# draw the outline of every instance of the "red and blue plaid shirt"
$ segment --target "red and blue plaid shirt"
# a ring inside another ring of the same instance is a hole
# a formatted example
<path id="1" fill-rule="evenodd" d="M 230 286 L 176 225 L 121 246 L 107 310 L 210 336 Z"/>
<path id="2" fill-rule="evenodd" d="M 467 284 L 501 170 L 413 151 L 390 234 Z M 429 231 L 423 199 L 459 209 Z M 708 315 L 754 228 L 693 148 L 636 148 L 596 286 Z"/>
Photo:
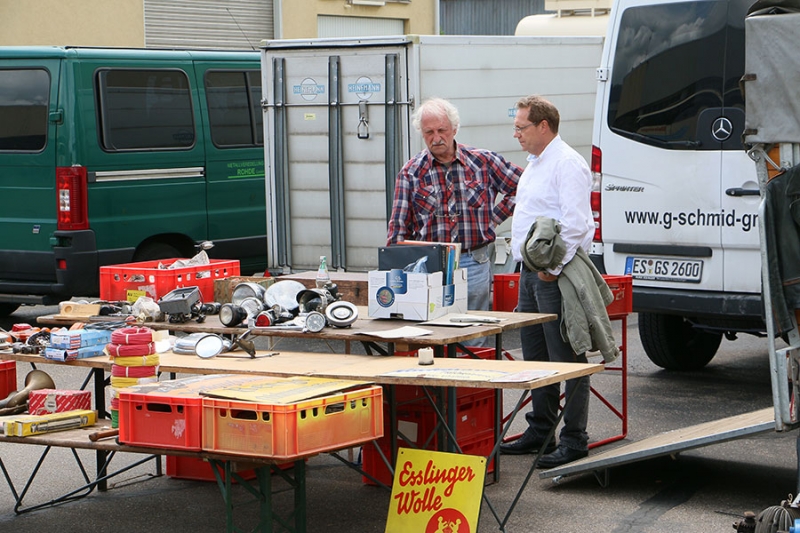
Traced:
<path id="1" fill-rule="evenodd" d="M 495 227 L 512 215 L 515 204 L 516 188 L 522 169 L 494 152 L 456 144 L 456 159 L 449 166 L 437 161 L 426 148 L 406 163 L 396 178 L 392 213 L 389 223 L 387 243 L 391 244 L 405 240 L 412 240 L 448 243 L 462 243 L 462 250 L 470 250 L 495 241 Z M 495 206 L 497 194 L 502 194 L 503 198 Z"/>

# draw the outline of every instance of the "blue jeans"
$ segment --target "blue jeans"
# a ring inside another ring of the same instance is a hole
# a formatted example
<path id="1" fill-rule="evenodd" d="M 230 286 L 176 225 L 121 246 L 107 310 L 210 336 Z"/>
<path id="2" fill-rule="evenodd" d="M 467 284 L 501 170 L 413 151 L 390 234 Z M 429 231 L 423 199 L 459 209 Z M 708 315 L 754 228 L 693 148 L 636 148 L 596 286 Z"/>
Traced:
<path id="1" fill-rule="evenodd" d="M 474 252 L 461 255 L 459 267 L 467 270 L 468 292 L 468 310 L 489 310 L 491 305 L 490 292 L 492 278 L 490 256 L 490 247 L 486 246 Z M 489 337 L 483 337 L 465 342 L 465 345 L 480 347 L 490 347 Z"/>
<path id="2" fill-rule="evenodd" d="M 489 245 L 472 253 L 462 254 L 460 260 L 459 268 L 463 268 L 467 270 L 468 282 L 468 310 L 490 310 L 490 290 L 492 277 L 489 250 Z"/>
<path id="3" fill-rule="evenodd" d="M 523 268 L 520 276 L 518 312 L 537 312 L 555 314 L 559 316 L 558 320 L 521 328 L 521 344 L 524 359 L 532 361 L 570 362 L 587 363 L 586 354 L 575 354 L 568 342 L 562 339 L 560 328 L 561 316 L 561 295 L 557 281 L 546 282 L 539 279 L 537 273 Z M 588 444 L 587 424 L 590 393 L 590 383 L 589 376 L 566 381 L 566 391 L 567 397 L 574 394 L 564 414 L 564 424 L 559 437 L 560 444 L 575 450 L 586 451 Z M 559 407 L 560 383 L 532 390 L 532 410 L 525 415 L 529 425 L 528 431 L 537 439 L 543 440 L 555 423 Z"/>

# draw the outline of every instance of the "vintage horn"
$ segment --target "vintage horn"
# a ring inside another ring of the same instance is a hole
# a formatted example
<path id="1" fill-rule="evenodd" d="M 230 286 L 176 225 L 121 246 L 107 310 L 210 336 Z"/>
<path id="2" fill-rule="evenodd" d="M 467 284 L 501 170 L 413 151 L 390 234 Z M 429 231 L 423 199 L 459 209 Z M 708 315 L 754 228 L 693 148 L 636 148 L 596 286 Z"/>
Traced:
<path id="1" fill-rule="evenodd" d="M 9 409 L 18 407 L 24 405 L 27 401 L 29 394 L 32 390 L 47 389 L 53 389 L 55 386 L 53 379 L 45 372 L 41 370 L 33 370 L 26 375 L 24 388 L 10 393 L 8 397 L 0 401 L 0 409 Z"/>

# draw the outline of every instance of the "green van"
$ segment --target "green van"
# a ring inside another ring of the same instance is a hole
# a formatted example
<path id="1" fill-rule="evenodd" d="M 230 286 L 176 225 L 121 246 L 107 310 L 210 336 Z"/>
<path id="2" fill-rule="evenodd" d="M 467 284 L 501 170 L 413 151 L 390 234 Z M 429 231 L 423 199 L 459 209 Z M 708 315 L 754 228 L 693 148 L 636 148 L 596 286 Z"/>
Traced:
<path id="1" fill-rule="evenodd" d="M 200 242 L 211 241 L 216 245 L 208 252 L 211 258 L 240 260 L 243 275 L 265 270 L 267 263 L 264 161 L 259 52 L 73 48 L 69 47 L 0 47 L 0 312 L 0 317 L 12 313 L 21 304 L 53 304 L 73 296 L 99 295 L 99 266 L 194 255 Z"/>

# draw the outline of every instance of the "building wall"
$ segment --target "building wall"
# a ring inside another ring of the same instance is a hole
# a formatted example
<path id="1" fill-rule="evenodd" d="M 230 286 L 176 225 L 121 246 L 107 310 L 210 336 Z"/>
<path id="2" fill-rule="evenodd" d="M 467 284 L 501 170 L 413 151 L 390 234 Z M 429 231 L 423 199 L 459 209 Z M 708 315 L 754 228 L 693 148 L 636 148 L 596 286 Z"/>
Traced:
<path id="1" fill-rule="evenodd" d="M 143 0 L 0 0 L 0 46 L 25 45 L 61 45 L 139 47 L 144 47 L 144 27 Z"/>
<path id="2" fill-rule="evenodd" d="M 145 34 L 144 0 L 0 0 L 0 46 L 29 45 L 58 45 L 124 47 L 146 47 Z M 436 34 L 438 0 L 416 0 L 408 1 L 386 0 L 383 6 L 352 5 L 348 0 L 262 0 L 275 3 L 274 14 L 278 18 L 276 38 L 317 38 L 317 15 L 352 17 L 366 17 L 403 20 L 405 34 Z M 174 43 L 177 48 L 188 44 Z"/>
<path id="3" fill-rule="evenodd" d="M 281 35 L 275 38 L 293 39 L 317 37 L 317 15 L 341 16 L 346 17 L 369 17 L 401 19 L 405 21 L 404 34 L 436 34 L 435 22 L 437 18 L 435 12 L 437 4 L 437 0 L 414 0 L 410 2 L 399 2 L 387 0 L 383 6 L 370 6 L 352 5 L 346 0 L 283 0 L 281 7 Z"/>
<path id="4" fill-rule="evenodd" d="M 526 16 L 545 12 L 544 0 L 440 0 L 441 6 L 441 33 L 448 35 L 514 35 L 517 24 Z"/>

